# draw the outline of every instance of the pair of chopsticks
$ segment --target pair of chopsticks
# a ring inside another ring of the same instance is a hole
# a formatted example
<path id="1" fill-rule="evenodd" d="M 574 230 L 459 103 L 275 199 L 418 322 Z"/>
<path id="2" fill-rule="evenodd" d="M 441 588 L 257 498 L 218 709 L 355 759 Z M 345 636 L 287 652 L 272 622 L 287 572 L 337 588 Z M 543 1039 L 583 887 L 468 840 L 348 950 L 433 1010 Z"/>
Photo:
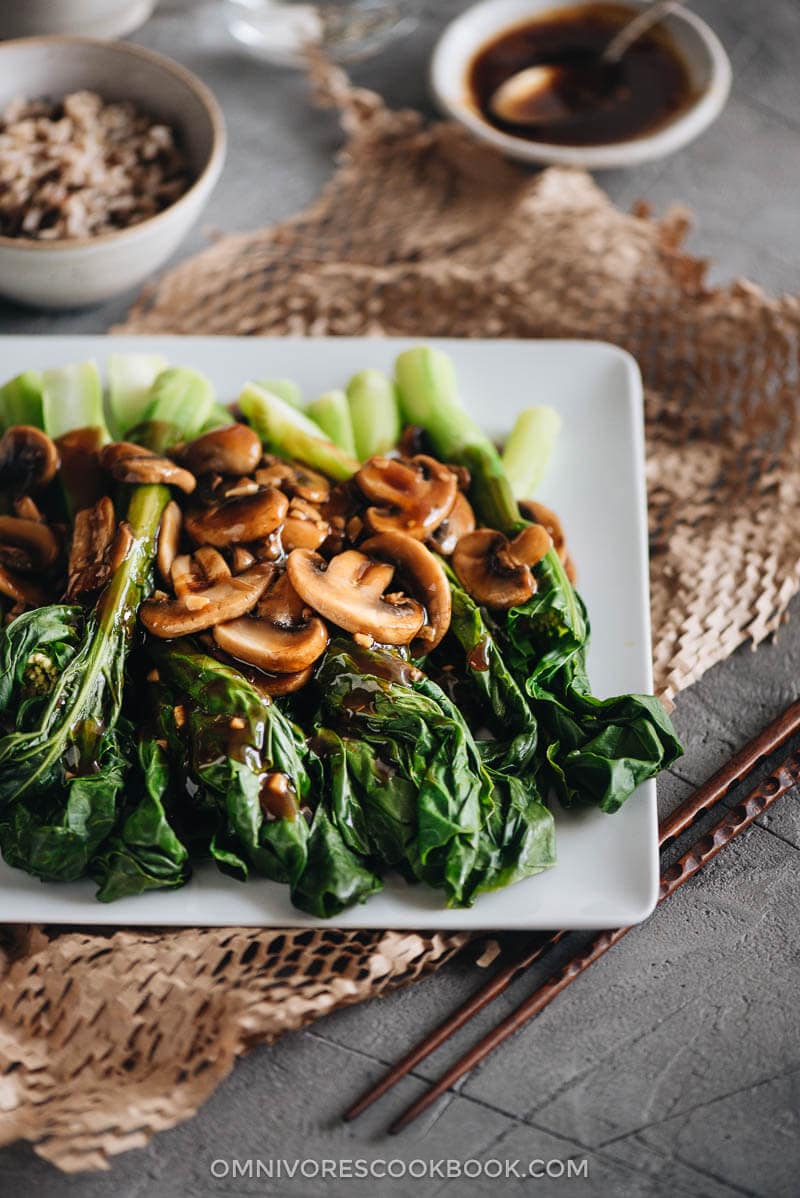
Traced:
<path id="1" fill-rule="evenodd" d="M 586 948 L 579 951 L 493 1029 L 486 1034 L 388 1128 L 392 1134 L 404 1128 L 510 1036 L 541 1011 L 574 980 L 633 929 L 629 927 L 601 932 Z M 800 752 L 799 748 L 699 839 L 661 875 L 658 905 L 667 899 L 800 780 Z M 463 1004 L 429 1034 L 346 1111 L 343 1117 L 347 1122 L 356 1118 L 507 988 L 523 972 L 568 934 L 564 930 L 540 934 Z M 665 848 L 727 794 L 734 785 L 745 780 L 758 763 L 786 742 L 800 727 L 800 699 L 787 708 L 659 825 L 659 847 Z"/>

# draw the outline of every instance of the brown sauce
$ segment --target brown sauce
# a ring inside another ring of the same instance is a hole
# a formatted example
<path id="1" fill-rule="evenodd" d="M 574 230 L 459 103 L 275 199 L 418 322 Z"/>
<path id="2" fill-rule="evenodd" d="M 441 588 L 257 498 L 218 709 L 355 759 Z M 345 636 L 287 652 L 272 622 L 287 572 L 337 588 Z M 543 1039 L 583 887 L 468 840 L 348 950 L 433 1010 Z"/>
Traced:
<path id="1" fill-rule="evenodd" d="M 625 141 L 654 131 L 687 107 L 695 97 L 687 67 L 663 25 L 652 29 L 631 46 L 616 66 L 604 65 L 598 60 L 611 39 L 636 11 L 624 5 L 599 3 L 558 9 L 508 30 L 486 45 L 476 55 L 469 70 L 468 81 L 472 101 L 488 122 L 505 132 L 534 141 L 575 146 L 599 145 Z M 566 117 L 552 123 L 525 124 L 500 119 L 489 104 L 498 87 L 513 75 L 528 67 L 558 64 L 568 68 L 560 78 L 558 101 L 568 111 Z"/>

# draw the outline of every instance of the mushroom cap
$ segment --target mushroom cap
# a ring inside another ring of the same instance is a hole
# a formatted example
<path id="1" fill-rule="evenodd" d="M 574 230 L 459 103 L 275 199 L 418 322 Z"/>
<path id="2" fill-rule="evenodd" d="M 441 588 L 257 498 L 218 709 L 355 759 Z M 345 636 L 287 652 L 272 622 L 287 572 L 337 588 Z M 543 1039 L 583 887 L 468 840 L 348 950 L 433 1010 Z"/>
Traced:
<path id="1" fill-rule="evenodd" d="M 455 502 L 449 514 L 434 532 L 428 540 L 429 546 L 444 556 L 451 556 L 460 538 L 474 530 L 476 526 L 475 516 L 472 507 L 463 492 L 458 491 Z"/>
<path id="2" fill-rule="evenodd" d="M 0 476 L 18 493 L 40 489 L 52 480 L 59 466 L 59 455 L 54 442 L 41 430 L 29 425 L 15 425 L 7 428 L 0 439 Z"/>
<path id="3" fill-rule="evenodd" d="M 276 457 L 268 456 L 264 459 L 264 463 L 255 473 L 255 479 L 260 485 L 274 486 L 284 490 L 288 494 L 315 504 L 325 503 L 329 497 L 331 488 L 328 478 L 300 462 L 288 461 Z"/>
<path id="4" fill-rule="evenodd" d="M 67 584 L 65 596 L 68 600 L 75 600 L 95 592 L 105 585 L 111 573 L 108 557 L 115 534 L 116 520 L 113 503 L 108 496 L 103 496 L 93 506 L 80 509 L 75 516 L 67 570 Z"/>
<path id="5" fill-rule="evenodd" d="M 119 482 L 133 484 L 159 484 L 176 487 L 188 494 L 196 489 L 196 480 L 193 475 L 168 458 L 159 455 L 139 445 L 123 442 L 113 442 L 102 449 L 100 453 L 100 466 Z"/>
<path id="6" fill-rule="evenodd" d="M 491 608 L 505 609 L 523 603 L 536 592 L 536 581 L 529 566 L 514 560 L 510 551 L 508 539 L 499 531 L 481 528 L 470 533 L 460 539 L 453 554 L 452 561 L 455 572 L 467 591 L 476 602 Z"/>
<path id="7" fill-rule="evenodd" d="M 38 607 L 44 605 L 47 601 L 44 590 L 29 579 L 20 576 L 0 563 L 0 594 L 12 599 L 14 603 L 32 607 Z"/>
<path id="8" fill-rule="evenodd" d="M 310 667 L 326 650 L 329 638 L 325 622 L 311 612 L 292 586 L 287 574 L 282 573 L 260 601 L 253 615 L 215 626 L 213 633 L 215 641 L 224 651 L 237 658 L 268 672 L 281 673 L 297 673 Z"/>
<path id="9" fill-rule="evenodd" d="M 167 584 L 170 580 L 172 565 L 177 555 L 183 522 L 182 510 L 175 501 L 171 500 L 162 514 L 158 532 L 156 561 L 158 570 L 162 580 Z"/>
<path id="10" fill-rule="evenodd" d="M 262 455 L 262 448 L 259 436 L 248 426 L 241 423 L 233 423 L 227 426 L 213 430 L 197 438 L 183 447 L 179 455 L 180 461 L 195 475 L 214 473 L 226 475 L 248 475 L 257 467 Z"/>
<path id="11" fill-rule="evenodd" d="M 401 596 L 384 599 L 384 592 L 395 574 L 392 566 L 372 561 L 361 552 L 350 550 L 333 557 L 328 564 L 319 554 L 307 549 L 295 549 L 289 554 L 286 570 L 292 585 L 303 601 L 333 623 L 349 632 L 365 634 L 384 644 L 407 645 L 418 633 L 425 619 L 424 609 L 416 600 Z"/>
<path id="12" fill-rule="evenodd" d="M 140 619 L 147 631 L 160 638 L 169 639 L 205 630 L 217 624 L 235 619 L 246 614 L 260 599 L 274 574 L 274 567 L 269 564 L 259 564 L 241 574 L 221 581 L 202 591 L 190 590 L 172 599 L 147 599 L 140 608 Z"/>
<path id="13" fill-rule="evenodd" d="M 532 567 L 539 563 L 547 554 L 553 546 L 553 541 L 547 529 L 542 524 L 532 524 L 522 529 L 509 543 L 509 551 L 513 560 Z"/>
<path id="14" fill-rule="evenodd" d="M 281 491 L 268 487 L 255 492 L 232 498 L 210 507 L 189 509 L 185 514 L 185 529 L 191 540 L 200 545 L 209 544 L 219 548 L 224 548 L 240 543 L 259 541 L 265 538 L 282 524 L 288 509 L 288 499 Z"/>
<path id="15" fill-rule="evenodd" d="M 404 581 L 408 579 L 412 593 L 423 602 L 427 618 L 412 646 L 412 651 L 416 656 L 429 652 L 439 644 L 450 626 L 451 614 L 451 592 L 443 567 L 439 559 L 420 542 L 403 533 L 392 531 L 372 536 L 360 546 L 363 551 L 388 560 L 400 569 Z"/>
<path id="16" fill-rule="evenodd" d="M 45 524 L 36 520 L 0 514 L 0 557 L 5 563 L 27 572 L 49 569 L 59 557 L 59 542 L 52 530 Z M 9 550 L 8 556 L 3 552 L 7 546 Z"/>
<path id="17" fill-rule="evenodd" d="M 399 531 L 421 541 L 429 537 L 449 514 L 455 504 L 458 488 L 457 478 L 446 465 L 422 453 L 409 460 L 373 456 L 355 475 L 356 482 L 363 493 L 375 506 L 370 506 L 366 513 L 367 523 L 374 532 Z"/>

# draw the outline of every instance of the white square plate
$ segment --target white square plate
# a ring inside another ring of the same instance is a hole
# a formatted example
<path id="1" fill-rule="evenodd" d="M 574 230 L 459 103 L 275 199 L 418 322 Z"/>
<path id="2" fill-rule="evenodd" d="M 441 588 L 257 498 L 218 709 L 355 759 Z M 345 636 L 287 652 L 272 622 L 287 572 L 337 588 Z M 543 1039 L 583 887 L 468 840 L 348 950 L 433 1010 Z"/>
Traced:
<path id="1" fill-rule="evenodd" d="M 465 404 L 491 436 L 506 435 L 520 407 L 546 401 L 561 413 L 563 426 L 540 498 L 562 517 L 591 619 L 590 678 L 597 695 L 651 691 L 651 674 L 642 393 L 639 372 L 631 356 L 612 346 L 597 342 L 435 340 L 455 361 Z M 498 892 L 481 896 L 469 910 L 446 910 L 439 892 L 388 878 L 384 892 L 335 919 L 336 926 L 355 928 L 510 928 L 524 929 L 617 927 L 645 919 L 656 903 L 658 878 L 656 783 L 644 783 L 617 814 L 607 816 L 596 810 L 557 813 L 557 867 Z M 174 363 L 194 366 L 211 376 L 223 400 L 234 399 L 247 378 L 295 377 L 309 397 L 344 383 L 355 370 L 372 365 L 389 371 L 398 352 L 417 342 L 373 338 L 331 339 L 44 337 L 2 338 L 2 370 L 4 379 L 28 368 L 42 368 L 95 357 L 103 368 L 112 350 L 158 350 Z M 44 884 L 0 862 L 0 918 L 7 921 L 120 925 L 311 925 L 319 922 L 292 908 L 286 887 L 261 879 L 242 884 L 223 876 L 211 865 L 201 868 L 183 890 L 151 893 L 107 905 L 96 902 L 91 883 Z"/>

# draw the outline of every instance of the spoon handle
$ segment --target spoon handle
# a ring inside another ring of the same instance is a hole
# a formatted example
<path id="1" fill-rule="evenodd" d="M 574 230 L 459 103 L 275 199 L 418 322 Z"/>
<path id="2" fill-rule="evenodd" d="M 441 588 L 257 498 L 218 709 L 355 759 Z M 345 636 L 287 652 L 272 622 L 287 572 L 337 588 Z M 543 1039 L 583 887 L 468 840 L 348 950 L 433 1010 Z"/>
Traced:
<path id="1" fill-rule="evenodd" d="M 682 0 L 653 0 L 650 4 L 626 24 L 611 40 L 603 52 L 602 58 L 605 63 L 612 65 L 616 64 L 627 51 L 631 45 L 670 12 L 684 7 Z"/>

